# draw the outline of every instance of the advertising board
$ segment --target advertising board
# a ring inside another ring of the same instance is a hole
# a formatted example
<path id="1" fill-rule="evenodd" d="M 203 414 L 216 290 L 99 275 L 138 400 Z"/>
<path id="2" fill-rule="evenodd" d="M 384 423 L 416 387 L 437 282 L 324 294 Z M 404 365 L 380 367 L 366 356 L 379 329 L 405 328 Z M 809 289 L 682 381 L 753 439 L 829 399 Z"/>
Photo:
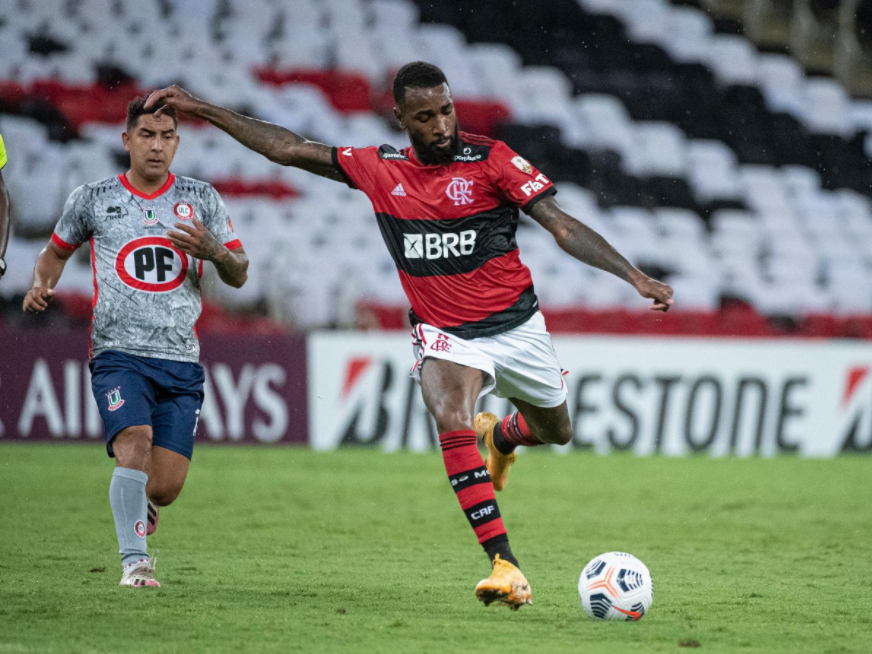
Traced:
<path id="1" fill-rule="evenodd" d="M 674 339 L 607 337 L 555 337 L 554 344 L 562 366 L 567 370 L 568 404 L 574 431 L 572 447 L 600 452 L 631 450 L 636 453 L 680 456 L 700 452 L 711 455 L 768 456 L 785 453 L 824 457 L 846 452 L 872 452 L 872 343 L 844 341 L 726 339 Z M 321 333 L 309 337 L 309 371 L 310 443 L 317 449 L 327 450 L 346 445 L 369 445 L 389 449 L 427 450 L 439 443 L 434 425 L 425 411 L 419 389 L 408 375 L 413 363 L 409 337 L 403 334 L 363 334 Z M 510 409 L 506 400 L 487 396 L 479 407 L 503 415 Z"/>

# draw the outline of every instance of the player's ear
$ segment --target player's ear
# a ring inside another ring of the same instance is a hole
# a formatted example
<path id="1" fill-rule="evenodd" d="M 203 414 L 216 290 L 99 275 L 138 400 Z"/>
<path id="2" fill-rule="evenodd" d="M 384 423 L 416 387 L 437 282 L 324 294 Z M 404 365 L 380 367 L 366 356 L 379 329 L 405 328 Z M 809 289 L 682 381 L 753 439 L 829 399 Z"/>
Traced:
<path id="1" fill-rule="evenodd" d="M 405 130 L 407 127 L 406 123 L 398 107 L 395 106 L 393 109 L 393 112 L 398 124 L 401 129 Z"/>
<path id="2" fill-rule="evenodd" d="M 130 152 L 130 137 L 127 131 L 126 131 L 122 133 L 122 140 L 124 148 L 127 152 Z"/>

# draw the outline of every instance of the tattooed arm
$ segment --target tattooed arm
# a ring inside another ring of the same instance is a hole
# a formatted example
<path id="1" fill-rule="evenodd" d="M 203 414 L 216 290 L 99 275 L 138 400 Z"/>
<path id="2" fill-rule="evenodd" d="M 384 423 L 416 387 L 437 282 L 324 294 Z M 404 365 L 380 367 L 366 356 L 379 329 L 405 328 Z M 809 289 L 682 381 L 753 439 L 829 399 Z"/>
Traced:
<path id="1" fill-rule="evenodd" d="M 206 227 L 195 217 L 190 225 L 179 222 L 174 225 L 175 229 L 167 232 L 167 236 L 173 245 L 183 252 L 201 260 L 211 261 L 215 267 L 221 280 L 226 284 L 239 289 L 247 280 L 247 273 L 249 261 L 244 249 L 240 247 L 230 250 L 218 241 Z"/>
<path id="2" fill-rule="evenodd" d="M 535 203 L 531 210 L 531 217 L 551 233 L 560 247 L 569 254 L 583 263 L 609 272 L 630 283 L 642 297 L 654 300 L 651 310 L 667 311 L 673 303 L 673 291 L 670 286 L 649 277 L 637 269 L 619 253 L 598 233 L 563 211 L 552 196 Z"/>
<path id="3" fill-rule="evenodd" d="M 203 119 L 221 129 L 248 148 L 281 165 L 296 167 L 338 181 L 345 181 L 345 177 L 333 161 L 332 147 L 306 139 L 280 126 L 238 114 L 228 109 L 209 104 L 197 98 L 178 86 L 173 86 L 151 93 L 144 107 L 159 106 L 154 115 L 159 115 L 162 107 L 173 107 L 189 115 Z"/>

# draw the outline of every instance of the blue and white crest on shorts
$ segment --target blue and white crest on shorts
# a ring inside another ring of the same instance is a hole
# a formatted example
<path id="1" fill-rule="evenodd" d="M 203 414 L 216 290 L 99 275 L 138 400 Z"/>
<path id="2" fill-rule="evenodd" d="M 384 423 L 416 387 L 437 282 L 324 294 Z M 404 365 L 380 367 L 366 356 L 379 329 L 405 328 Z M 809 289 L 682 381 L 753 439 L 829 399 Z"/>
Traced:
<path id="1" fill-rule="evenodd" d="M 120 387 L 117 387 L 111 391 L 107 394 L 107 398 L 109 403 L 108 410 L 110 411 L 114 411 L 120 408 L 124 404 L 124 400 L 120 397 Z"/>
<path id="2" fill-rule="evenodd" d="M 146 225 L 156 225 L 159 221 L 157 217 L 155 209 L 144 209 L 143 211 L 145 216 L 142 222 Z"/>

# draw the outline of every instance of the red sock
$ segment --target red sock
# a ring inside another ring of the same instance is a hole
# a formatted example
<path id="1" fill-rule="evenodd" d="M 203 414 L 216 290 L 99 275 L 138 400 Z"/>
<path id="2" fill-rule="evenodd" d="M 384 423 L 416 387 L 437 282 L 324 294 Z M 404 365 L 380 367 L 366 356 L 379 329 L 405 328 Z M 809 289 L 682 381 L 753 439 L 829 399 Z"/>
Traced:
<path id="1" fill-rule="evenodd" d="M 533 437 L 525 420 L 519 412 L 514 412 L 502 420 L 499 425 L 502 438 L 505 442 L 514 447 L 521 445 L 531 447 L 542 445 L 543 443 Z"/>
<path id="2" fill-rule="evenodd" d="M 475 430 L 459 430 L 439 435 L 444 461 L 449 480 L 466 515 L 480 543 L 484 545 L 486 541 L 507 534 L 495 498 L 495 493 L 490 476 L 478 450 Z"/>

